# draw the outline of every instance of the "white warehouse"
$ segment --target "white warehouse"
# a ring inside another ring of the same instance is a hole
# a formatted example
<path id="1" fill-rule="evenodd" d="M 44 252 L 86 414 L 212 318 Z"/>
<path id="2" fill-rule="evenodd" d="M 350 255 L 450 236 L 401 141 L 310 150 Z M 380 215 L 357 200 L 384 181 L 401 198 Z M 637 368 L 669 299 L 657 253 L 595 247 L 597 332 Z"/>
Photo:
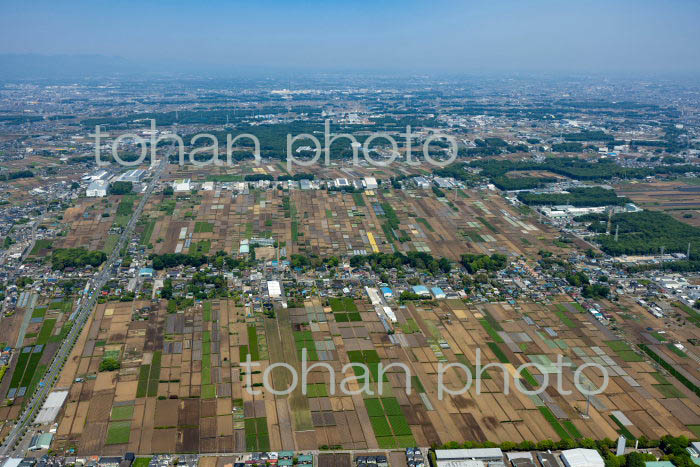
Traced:
<path id="1" fill-rule="evenodd" d="M 88 186 L 86 190 L 86 197 L 105 197 L 109 188 L 109 183 L 105 180 L 97 179 L 99 180 L 92 181 Z"/>

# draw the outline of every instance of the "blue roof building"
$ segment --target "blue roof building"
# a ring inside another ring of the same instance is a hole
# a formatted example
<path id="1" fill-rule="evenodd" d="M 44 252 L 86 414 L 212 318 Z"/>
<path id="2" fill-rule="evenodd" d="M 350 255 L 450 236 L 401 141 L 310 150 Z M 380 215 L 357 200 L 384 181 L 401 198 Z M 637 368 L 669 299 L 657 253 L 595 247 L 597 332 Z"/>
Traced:
<path id="1" fill-rule="evenodd" d="M 430 289 L 433 295 L 434 295 L 436 299 L 443 299 L 447 296 L 446 295 L 442 289 L 438 287 L 434 287 Z"/>
<path id="2" fill-rule="evenodd" d="M 144 267 L 139 270 L 139 276 L 142 277 L 153 277 L 154 273 L 154 271 L 152 268 Z"/>
<path id="3" fill-rule="evenodd" d="M 380 289 L 384 297 L 389 298 L 393 296 L 393 294 L 392 290 L 388 287 L 381 287 L 381 289 Z"/>
<path id="4" fill-rule="evenodd" d="M 421 285 L 417 285 L 412 287 L 414 293 L 419 295 L 426 296 L 430 296 L 430 293 L 426 286 Z"/>

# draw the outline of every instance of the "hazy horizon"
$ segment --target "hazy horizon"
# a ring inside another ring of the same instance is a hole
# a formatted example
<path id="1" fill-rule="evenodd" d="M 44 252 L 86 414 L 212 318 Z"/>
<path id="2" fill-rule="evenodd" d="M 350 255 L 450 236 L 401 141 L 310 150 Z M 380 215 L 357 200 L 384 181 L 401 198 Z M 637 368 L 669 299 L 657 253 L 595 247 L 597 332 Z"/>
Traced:
<path id="1" fill-rule="evenodd" d="M 66 3 L 41 0 L 28 4 L 11 0 L 0 7 L 0 54 L 119 57 L 125 66 L 138 64 L 148 71 L 166 70 L 193 71 L 249 69 L 334 70 L 459 73 L 502 72 L 650 73 L 661 74 L 700 72 L 700 27 L 700 3 L 688 1 L 657 2 L 624 0 L 612 3 L 600 1 L 562 2 L 547 0 L 532 2 L 381 1 L 337 2 L 293 2 L 274 1 L 255 4 L 215 1 L 205 5 L 179 1 L 164 3 L 127 1 L 116 4 L 75 1 Z"/>

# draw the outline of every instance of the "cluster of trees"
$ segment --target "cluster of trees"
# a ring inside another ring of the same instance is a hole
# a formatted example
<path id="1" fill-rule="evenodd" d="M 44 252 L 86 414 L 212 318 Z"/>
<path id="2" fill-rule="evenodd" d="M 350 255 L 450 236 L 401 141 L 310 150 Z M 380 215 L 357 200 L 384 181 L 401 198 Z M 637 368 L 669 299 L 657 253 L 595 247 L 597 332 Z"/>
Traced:
<path id="1" fill-rule="evenodd" d="M 160 255 L 156 254 L 152 254 L 148 257 L 152 262 L 153 269 L 158 270 L 175 267 L 181 265 L 199 267 L 205 264 L 211 264 L 218 268 L 241 269 L 252 266 L 252 260 L 249 258 L 239 258 L 231 256 L 220 250 L 209 257 L 205 255 L 201 254 L 168 253 Z"/>
<path id="2" fill-rule="evenodd" d="M 572 272 L 566 273 L 565 278 L 571 286 L 578 287 L 582 287 L 586 285 L 590 284 L 590 280 L 585 273 L 581 271 L 576 272 Z"/>
<path id="3" fill-rule="evenodd" d="M 244 176 L 244 181 L 254 182 L 259 181 L 265 180 L 269 181 L 273 181 L 275 180 L 274 176 L 273 176 L 269 174 L 248 174 Z"/>
<path id="4" fill-rule="evenodd" d="M 161 289 L 160 293 L 162 298 L 167 299 L 168 299 L 172 298 L 174 290 L 172 280 L 168 278 L 164 280 L 163 286 Z"/>
<path id="5" fill-rule="evenodd" d="M 600 130 L 582 130 L 577 133 L 569 133 L 562 135 L 566 141 L 593 141 L 606 142 L 614 141 L 614 137 Z"/>
<path id="6" fill-rule="evenodd" d="M 604 234 L 607 229 L 607 219 L 601 219 L 594 222 L 589 226 L 589 230 L 600 233 L 595 239 L 606 253 L 615 256 L 625 254 L 633 255 L 658 254 L 663 246 L 665 253 L 686 253 L 689 244 L 692 251 L 700 251 L 700 228 L 694 227 L 679 221 L 667 214 L 656 211 L 642 211 L 640 212 L 615 214 L 612 218 L 612 231 L 618 230 L 618 238 L 616 242 L 614 234 L 608 235 Z"/>
<path id="7" fill-rule="evenodd" d="M 152 261 L 153 269 L 157 270 L 161 270 L 166 268 L 170 268 L 182 265 L 198 267 L 208 263 L 208 258 L 204 255 L 177 253 L 166 253 L 161 255 L 153 254 L 149 257 Z"/>
<path id="8" fill-rule="evenodd" d="M 67 248 L 63 249 L 57 249 L 52 252 L 50 259 L 53 269 L 58 270 L 63 270 L 68 267 L 78 268 L 87 266 L 98 267 L 107 259 L 107 255 L 101 251 L 90 251 L 83 248 Z"/>
<path id="9" fill-rule="evenodd" d="M 339 263 L 339 259 L 334 256 L 323 258 L 316 256 L 307 256 L 299 254 L 292 254 L 290 260 L 291 267 L 295 268 L 304 269 L 308 267 L 313 267 L 315 268 L 323 266 L 332 267 L 337 267 Z"/>
<path id="10" fill-rule="evenodd" d="M 552 183 L 557 181 L 557 179 L 552 177 L 509 177 L 504 175 L 491 178 L 490 181 L 498 188 L 505 191 L 526 190 L 544 187 L 548 183 Z"/>
<path id="11" fill-rule="evenodd" d="M 133 189 L 133 183 L 129 181 L 116 181 L 110 185 L 110 193 L 114 195 L 122 195 L 131 193 Z"/>
<path id="12" fill-rule="evenodd" d="M 653 175 L 691 172 L 698 169 L 691 165 L 665 165 L 649 168 L 629 168 L 623 167 L 610 160 L 591 162 L 576 157 L 551 157 L 542 162 L 531 161 L 485 160 L 472 161 L 469 166 L 482 168 L 482 174 L 490 178 L 492 183 L 503 182 L 506 174 L 512 171 L 525 171 L 536 170 L 547 171 L 581 181 L 608 180 L 615 177 L 622 178 L 642 178 Z M 538 179 L 540 177 L 530 177 Z M 520 183 L 524 183 L 521 178 Z"/>
<path id="13" fill-rule="evenodd" d="M 601 284 L 589 284 L 583 286 L 582 291 L 582 295 L 587 298 L 607 298 L 610 292 L 610 288 Z"/>
<path id="14" fill-rule="evenodd" d="M 432 189 L 433 193 L 437 196 L 435 197 L 441 198 L 446 196 L 444 192 L 437 186 L 433 184 Z"/>
<path id="15" fill-rule="evenodd" d="M 433 298 L 430 296 L 426 296 L 414 293 L 415 292 L 407 291 L 402 291 L 399 297 L 399 301 L 401 302 L 408 301 L 427 300 L 431 300 Z"/>
<path id="16" fill-rule="evenodd" d="M 121 367 L 119 360 L 112 358 L 106 358 L 100 362 L 99 369 L 100 372 L 109 371 L 114 371 L 120 369 Z"/>
<path id="17" fill-rule="evenodd" d="M 696 272 L 700 271 L 700 260 L 694 259 L 690 260 L 682 260 L 666 262 L 659 264 L 650 264 L 630 266 L 626 268 L 628 272 L 632 273 L 660 269 L 673 272 Z"/>
<path id="18" fill-rule="evenodd" d="M 390 254 L 384 253 L 375 253 L 368 255 L 361 255 L 353 256 L 350 260 L 351 267 L 360 267 L 368 264 L 373 270 L 378 271 L 394 268 L 400 270 L 404 266 L 409 266 L 416 269 L 428 271 L 434 274 L 441 272 L 448 273 L 451 269 L 452 265 L 450 261 L 446 258 L 435 259 L 432 255 L 424 252 L 408 252 L 405 254 L 399 252 L 395 252 Z"/>
<path id="19" fill-rule="evenodd" d="M 196 272 L 188 283 L 187 288 L 187 292 L 193 294 L 196 299 L 203 299 L 228 296 L 228 291 L 226 279 L 222 275 L 208 274 L 201 272 Z"/>
<path id="20" fill-rule="evenodd" d="M 0 175 L 0 181 L 6 181 L 25 178 L 30 178 L 34 177 L 34 173 L 29 170 L 22 170 L 18 171 L 15 171 Z"/>
<path id="21" fill-rule="evenodd" d="M 584 148 L 582 144 L 577 142 L 566 142 L 564 143 L 556 143 L 552 145 L 552 152 L 582 152 Z"/>
<path id="22" fill-rule="evenodd" d="M 460 262 L 470 274 L 473 274 L 480 270 L 493 271 L 497 271 L 505 267 L 507 263 L 507 257 L 504 255 L 495 253 L 490 256 L 483 254 L 465 254 L 460 256 Z"/>
<path id="23" fill-rule="evenodd" d="M 540 194 L 524 192 L 518 194 L 518 199 L 526 205 L 571 205 L 579 207 L 608 206 L 622 206 L 631 201 L 625 197 L 618 197 L 614 190 L 610 190 L 599 187 L 570 188 L 569 193 L 544 193 Z"/>

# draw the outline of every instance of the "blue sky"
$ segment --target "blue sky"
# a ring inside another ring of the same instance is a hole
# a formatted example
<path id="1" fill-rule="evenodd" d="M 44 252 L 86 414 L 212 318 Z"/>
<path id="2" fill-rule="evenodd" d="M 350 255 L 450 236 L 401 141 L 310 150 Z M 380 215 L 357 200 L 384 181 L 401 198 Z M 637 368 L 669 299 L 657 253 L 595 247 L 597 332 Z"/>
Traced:
<path id="1" fill-rule="evenodd" d="M 173 62 L 192 68 L 252 67 L 406 71 L 480 72 L 485 71 L 664 72 L 700 72 L 700 2 L 692 0 L 680 1 L 617 0 L 597 1 L 550 0 L 512 1 L 508 0 L 344 1 L 220 1 L 196 2 L 35 0 L 31 1 L 2 0 L 0 7 L 0 53 L 81 54 L 113 55 L 136 61 Z"/>

